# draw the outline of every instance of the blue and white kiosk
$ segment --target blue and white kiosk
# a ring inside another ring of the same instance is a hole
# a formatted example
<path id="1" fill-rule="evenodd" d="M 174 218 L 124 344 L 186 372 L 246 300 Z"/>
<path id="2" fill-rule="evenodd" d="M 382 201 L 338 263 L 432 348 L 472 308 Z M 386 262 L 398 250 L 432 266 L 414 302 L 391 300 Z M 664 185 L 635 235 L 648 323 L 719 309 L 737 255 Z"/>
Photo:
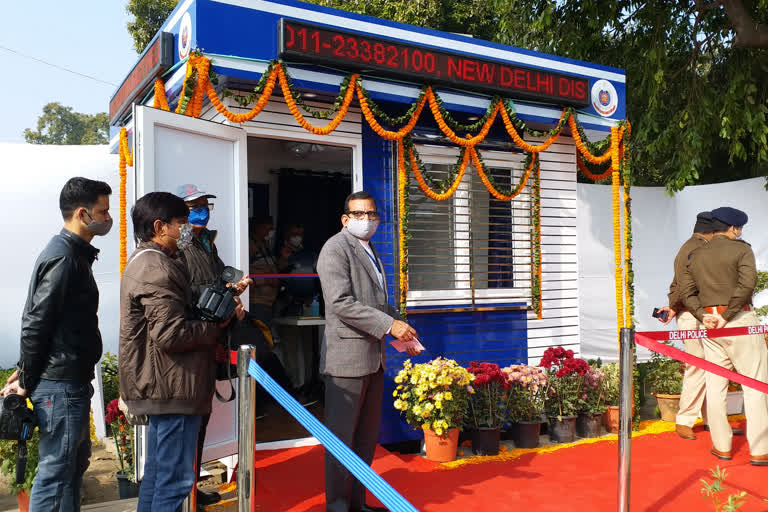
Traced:
<path id="1" fill-rule="evenodd" d="M 383 219 L 374 240 L 385 266 L 390 300 L 398 306 L 400 286 L 397 144 L 380 137 L 369 126 L 355 101 L 335 132 L 317 136 L 298 125 L 277 86 L 264 110 L 250 122 L 236 124 L 226 120 L 206 99 L 198 119 L 173 113 L 185 80 L 186 61 L 194 49 L 201 49 L 218 77 L 217 91 L 227 88 L 233 94 L 222 101 L 231 112 L 247 112 L 252 106 L 238 103 L 251 92 L 274 59 L 281 59 L 306 105 L 319 110 L 331 108 L 343 81 L 352 72 L 359 73 L 368 96 L 388 115 L 399 116 L 418 100 L 424 84 L 431 84 L 454 119 L 469 125 L 483 118 L 494 94 L 508 98 L 519 120 L 540 131 L 556 127 L 564 106 L 576 107 L 578 122 L 589 137 L 602 140 L 625 114 L 625 72 L 616 69 L 322 7 L 293 0 L 182 0 L 114 95 L 109 106 L 113 127 L 126 126 L 134 149 L 134 169 L 128 180 L 128 206 L 148 191 L 173 191 L 180 183 L 194 183 L 217 195 L 212 223 L 219 232 L 217 246 L 224 261 L 244 270 L 249 264 L 249 218 L 270 214 L 278 226 L 297 221 L 306 227 L 305 246 L 318 252 L 324 241 L 338 230 L 344 196 L 362 188 L 375 196 Z M 428 350 L 424 359 L 444 355 L 465 364 L 477 360 L 506 364 L 538 361 L 546 347 L 561 345 L 579 352 L 576 146 L 566 130 L 540 157 L 540 195 L 541 315 L 533 310 L 531 251 L 533 247 L 530 181 L 512 201 L 494 201 L 470 164 L 456 192 L 447 201 L 432 201 L 410 180 L 407 208 L 410 212 L 407 268 L 409 287 L 403 304 Z M 433 183 L 450 178 L 461 149 L 444 137 L 426 106 L 410 136 Z M 524 153 L 512 143 L 498 119 L 479 148 L 488 174 L 501 184 L 515 185 L 524 171 Z M 216 403 L 206 442 L 205 460 L 226 458 L 237 452 L 237 417 L 234 405 Z M 420 437 L 399 419 L 389 399 L 403 355 L 387 347 L 387 380 L 380 443 L 390 443 Z M 306 378 L 308 361 L 296 363 L 289 347 L 280 354 L 295 380 Z M 171 112 L 154 108 L 153 82 L 162 76 Z M 527 143 L 540 143 L 545 137 L 524 136 Z M 111 141 L 117 153 L 118 136 Z"/>

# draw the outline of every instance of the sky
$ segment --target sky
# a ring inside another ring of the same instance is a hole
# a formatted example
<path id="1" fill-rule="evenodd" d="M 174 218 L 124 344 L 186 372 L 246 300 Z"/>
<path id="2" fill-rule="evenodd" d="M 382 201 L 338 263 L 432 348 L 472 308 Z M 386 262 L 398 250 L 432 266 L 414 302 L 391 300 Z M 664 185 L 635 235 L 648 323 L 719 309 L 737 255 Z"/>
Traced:
<path id="1" fill-rule="evenodd" d="M 126 28 L 130 17 L 125 9 L 126 0 L 37 0 L 19 1 L 1 0 L 0 5 L 0 70 L 0 136 L 0 142 L 24 143 L 24 128 L 36 129 L 36 122 L 47 102 L 58 102 L 79 112 L 91 114 L 107 111 L 110 97 L 138 58 Z M 2 47 L 114 84 L 114 86 L 79 76 L 9 52 Z"/>

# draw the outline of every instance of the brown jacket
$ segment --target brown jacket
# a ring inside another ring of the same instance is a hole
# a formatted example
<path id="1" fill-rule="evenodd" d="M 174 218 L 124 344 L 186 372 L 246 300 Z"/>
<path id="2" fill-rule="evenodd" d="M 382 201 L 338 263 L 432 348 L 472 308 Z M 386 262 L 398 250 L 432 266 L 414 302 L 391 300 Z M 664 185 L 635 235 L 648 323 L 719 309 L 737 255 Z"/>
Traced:
<path id="1" fill-rule="evenodd" d="M 707 243 L 707 240 L 700 234 L 694 233 L 680 248 L 674 260 L 674 273 L 672 282 L 669 287 L 668 300 L 669 307 L 679 314 L 685 308 L 681 294 L 680 285 L 681 276 L 685 273 L 691 252 Z"/>
<path id="2" fill-rule="evenodd" d="M 183 262 L 177 256 L 171 257 L 158 245 L 150 242 L 141 244 L 128 261 L 121 281 L 119 355 L 120 393 L 132 413 L 153 415 L 164 414 L 202 415 L 210 413 L 214 367 L 213 350 L 223 331 L 214 324 L 194 319 L 190 311 L 191 295 L 190 276 Z"/>
<path id="3" fill-rule="evenodd" d="M 732 240 L 723 235 L 715 235 L 710 242 L 691 253 L 687 269 L 681 278 L 680 287 L 684 304 L 695 317 L 701 320 L 706 313 L 704 307 L 710 306 L 727 305 L 727 309 L 722 313 L 722 317 L 729 322 L 746 305 L 751 304 L 753 291 L 757 281 L 755 258 L 749 244 L 740 240 Z"/>

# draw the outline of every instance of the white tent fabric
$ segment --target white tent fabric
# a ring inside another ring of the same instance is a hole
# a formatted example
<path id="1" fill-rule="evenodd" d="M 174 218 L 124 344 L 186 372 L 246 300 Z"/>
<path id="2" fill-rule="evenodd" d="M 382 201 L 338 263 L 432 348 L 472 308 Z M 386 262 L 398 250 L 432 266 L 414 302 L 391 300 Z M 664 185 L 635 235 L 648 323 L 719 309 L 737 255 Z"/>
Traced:
<path id="1" fill-rule="evenodd" d="M 632 187 L 632 204 L 633 258 L 635 285 L 635 318 L 637 331 L 676 329 L 674 321 L 666 328 L 651 316 L 652 308 L 666 305 L 668 288 L 672 278 L 673 260 L 679 248 L 691 235 L 697 213 L 723 206 L 731 206 L 745 211 L 750 217 L 742 237 L 752 245 L 759 270 L 768 270 L 768 238 L 761 236 L 762 223 L 768 218 L 768 195 L 763 177 L 713 185 L 691 186 L 671 197 L 663 188 Z M 616 326 L 613 251 L 613 232 L 611 208 L 611 186 L 578 184 L 578 239 L 580 294 L 580 331 L 582 357 L 616 361 L 618 357 L 618 344 Z M 756 306 L 768 303 L 768 293 L 762 293 L 756 299 Z M 642 361 L 651 357 L 647 350 L 639 347 L 638 358 Z"/>

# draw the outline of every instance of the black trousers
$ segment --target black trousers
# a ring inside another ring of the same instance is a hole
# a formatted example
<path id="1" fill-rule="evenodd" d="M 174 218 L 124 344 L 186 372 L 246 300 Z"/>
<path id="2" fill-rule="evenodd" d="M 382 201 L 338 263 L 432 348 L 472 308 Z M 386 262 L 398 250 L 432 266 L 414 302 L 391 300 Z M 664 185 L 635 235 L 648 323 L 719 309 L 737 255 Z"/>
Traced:
<path id="1" fill-rule="evenodd" d="M 376 373 L 360 377 L 350 378 L 329 376 L 325 376 L 325 424 L 340 440 L 348 446 L 368 465 L 372 463 L 377 443 L 381 421 L 384 377 L 381 367 Z M 333 455 L 326 451 L 325 458 L 326 512 L 346 512 L 359 510 L 365 503 L 366 489 Z"/>
<path id="2" fill-rule="evenodd" d="M 195 472 L 196 478 L 199 479 L 201 467 L 201 463 L 203 451 L 204 444 L 207 428 L 211 415 L 207 414 L 202 416 L 198 435 L 197 444 L 196 467 Z"/>

